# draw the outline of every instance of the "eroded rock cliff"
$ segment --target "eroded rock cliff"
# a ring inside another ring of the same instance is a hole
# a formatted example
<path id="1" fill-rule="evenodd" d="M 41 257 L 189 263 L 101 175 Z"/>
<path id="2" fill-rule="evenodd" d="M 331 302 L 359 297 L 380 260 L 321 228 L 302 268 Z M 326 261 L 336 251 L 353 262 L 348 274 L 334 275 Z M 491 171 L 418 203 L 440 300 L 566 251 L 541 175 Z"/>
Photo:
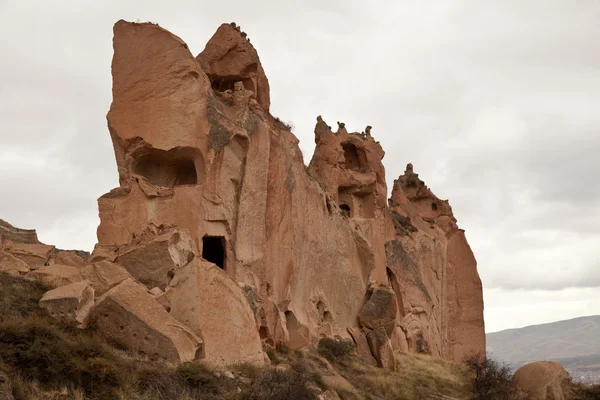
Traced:
<path id="1" fill-rule="evenodd" d="M 90 316 L 109 328 L 110 334 L 133 348 L 149 351 L 145 340 L 166 342 L 174 350 L 158 356 L 182 360 L 200 357 L 217 366 L 248 361 L 257 365 L 266 361 L 263 351 L 284 344 L 296 349 L 315 345 L 324 336 L 353 339 L 362 358 L 385 368 L 395 369 L 394 351 L 422 352 L 454 360 L 485 351 L 482 291 L 475 259 L 447 201 L 439 200 L 407 165 L 406 173 L 393 183 L 392 197 L 388 200 L 382 149 L 367 126 L 364 132 L 349 132 L 341 121 L 335 133 L 319 115 L 315 129 L 316 148 L 309 166 L 305 167 L 297 139 L 287 127 L 269 113 L 269 84 L 255 48 L 235 24 L 223 24 L 196 58 L 180 38 L 154 24 L 119 21 L 114 25 L 113 101 L 107 117 L 119 173 L 119 186 L 98 199 L 100 220 L 96 249 L 76 276 L 104 295 Z M 33 269 L 49 261 L 29 259 L 13 248 L 4 257 L 16 257 Z M 17 235 L 28 246 L 40 246 L 29 232 L 12 232 L 8 237 L 9 249 Z M 152 316 L 159 311 L 181 325 L 176 332 Z M 111 271 L 118 271 L 118 279 L 111 279 Z M 136 300 L 152 303 L 138 307 Z M 147 339 L 134 338 L 136 330 Z M 138 321 L 130 328 L 127 321 Z"/>

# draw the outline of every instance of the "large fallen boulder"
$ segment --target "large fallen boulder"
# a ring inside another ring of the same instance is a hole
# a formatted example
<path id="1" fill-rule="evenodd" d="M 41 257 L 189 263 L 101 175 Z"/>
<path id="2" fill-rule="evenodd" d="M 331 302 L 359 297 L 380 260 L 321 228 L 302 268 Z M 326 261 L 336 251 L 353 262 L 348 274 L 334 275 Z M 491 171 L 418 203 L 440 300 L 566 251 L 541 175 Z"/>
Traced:
<path id="1" fill-rule="evenodd" d="M 370 365 L 374 366 L 378 365 L 377 361 L 373 356 L 371 352 L 369 344 L 365 335 L 360 329 L 355 327 L 356 328 L 348 328 L 348 331 L 352 338 L 356 346 L 356 352 L 358 357 L 364 362 Z"/>
<path id="2" fill-rule="evenodd" d="M 44 294 L 39 303 L 41 307 L 47 311 L 52 317 L 74 322 L 81 328 L 85 328 L 88 324 L 90 312 L 92 311 L 94 304 L 94 290 L 87 281 L 80 281 L 48 291 Z"/>
<path id="3" fill-rule="evenodd" d="M 115 286 L 127 279 L 132 277 L 125 268 L 115 263 L 106 260 L 97 262 L 87 265 L 79 270 L 82 278 L 88 280 L 91 284 L 95 291 L 97 296 L 102 295 Z"/>
<path id="4" fill-rule="evenodd" d="M 372 353 L 377 361 L 378 366 L 384 369 L 392 371 L 396 371 L 396 365 L 392 346 L 390 338 L 388 336 L 384 327 L 379 327 L 367 334 L 367 340 Z"/>
<path id="5" fill-rule="evenodd" d="M 52 254 L 50 260 L 50 264 L 58 264 L 67 265 L 75 267 L 82 267 L 86 265 L 86 258 L 82 257 L 79 253 L 84 253 L 73 250 L 62 250 L 56 252 Z"/>
<path id="6" fill-rule="evenodd" d="M 51 254 L 55 247 L 50 245 L 30 243 L 10 243 L 4 243 L 4 251 L 8 252 L 17 258 L 23 261 L 29 265 L 30 269 L 37 269 L 47 264 Z"/>
<path id="7" fill-rule="evenodd" d="M 120 344 L 140 354 L 148 356 L 152 359 L 164 359 L 176 362 L 184 362 L 202 358 L 204 353 L 203 340 L 190 329 L 175 319 L 160 305 L 156 301 L 143 285 L 137 283 L 131 279 L 127 279 L 107 292 L 97 301 L 94 313 L 94 320 L 102 334 Z M 191 309 L 197 305 L 188 304 Z"/>
<path id="8" fill-rule="evenodd" d="M 512 381 L 517 387 L 528 395 L 530 400 L 565 400 L 567 397 L 569 376 L 567 372 L 560 363 L 548 361 L 537 361 L 525 365 L 518 369 L 513 376 Z"/>
<path id="9" fill-rule="evenodd" d="M 358 316 L 361 326 L 371 329 L 375 329 L 383 326 L 388 336 L 390 337 L 395 327 L 395 320 L 398 309 L 396 296 L 393 290 L 384 286 L 378 286 L 373 288 L 369 299 L 362 308 Z"/>
<path id="10" fill-rule="evenodd" d="M 27 277 L 33 278 L 41 281 L 51 286 L 58 287 L 81 281 L 82 279 L 79 268 L 70 266 L 57 264 L 52 264 L 54 265 L 43 266 L 36 270 L 32 271 L 27 274 Z"/>
<path id="11" fill-rule="evenodd" d="M 205 358 L 206 362 L 216 366 L 223 366 L 246 362 L 257 365 L 264 365 L 265 358 L 255 320 L 242 288 L 221 269 L 212 263 L 196 259 L 187 266 L 176 273 L 166 294 L 170 299 L 170 310 L 171 315 L 194 330 L 198 334 L 202 334 L 205 345 Z"/>
<path id="12" fill-rule="evenodd" d="M 25 262 L 17 258 L 11 254 L 7 252 L 0 250 L 0 272 L 4 272 L 14 276 L 19 276 L 28 273 L 30 270 L 29 265 Z"/>
<path id="13" fill-rule="evenodd" d="M 164 289 L 174 274 L 176 270 L 190 262 L 195 256 L 193 243 L 189 236 L 183 231 L 172 231 L 149 238 L 133 245 L 129 246 L 117 257 L 116 262 L 125 267 L 133 277 L 144 284 L 149 288 L 157 287 Z"/>

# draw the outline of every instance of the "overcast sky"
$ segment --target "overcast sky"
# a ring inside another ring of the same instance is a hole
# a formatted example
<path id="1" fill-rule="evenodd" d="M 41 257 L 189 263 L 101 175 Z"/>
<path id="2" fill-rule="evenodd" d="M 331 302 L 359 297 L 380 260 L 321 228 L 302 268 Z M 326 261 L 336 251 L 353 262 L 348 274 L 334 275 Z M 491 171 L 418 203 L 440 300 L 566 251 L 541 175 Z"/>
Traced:
<path id="1" fill-rule="evenodd" d="M 98 222 L 97 198 L 119 184 L 106 118 L 111 99 L 112 25 L 119 19 L 156 22 L 185 40 L 196 55 L 221 23 L 234 21 L 241 25 L 259 52 L 271 86 L 272 114 L 293 124 L 307 163 L 314 149 L 313 130 L 316 116 L 321 114 L 330 125 L 343 120 L 349 130 L 363 130 L 367 124 L 387 152 L 384 159 L 389 189 L 409 161 L 438 197 L 448 198 L 476 256 L 484 286 L 486 332 L 600 313 L 600 29 L 600 2 L 596 0 L 412 1 L 309 0 L 301 2 L 261 1 L 204 2 L 200 1 L 48 0 L 0 0 L 0 217 L 21 228 L 36 228 L 41 241 L 63 248 L 93 249 Z"/>

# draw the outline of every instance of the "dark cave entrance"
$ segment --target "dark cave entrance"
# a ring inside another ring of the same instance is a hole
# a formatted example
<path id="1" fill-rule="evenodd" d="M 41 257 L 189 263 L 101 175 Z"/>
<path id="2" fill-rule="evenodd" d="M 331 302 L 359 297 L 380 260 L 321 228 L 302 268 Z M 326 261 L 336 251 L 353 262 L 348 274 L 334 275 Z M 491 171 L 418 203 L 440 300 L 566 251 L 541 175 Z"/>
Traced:
<path id="1" fill-rule="evenodd" d="M 341 204 L 339 207 L 344 215 L 348 217 L 350 217 L 351 213 L 351 207 L 346 204 Z"/>
<path id="2" fill-rule="evenodd" d="M 180 154 L 176 151 L 165 151 L 152 149 L 145 154 L 139 157 L 134 169 L 135 173 L 144 177 L 153 185 L 172 188 L 176 186 L 185 185 L 194 185 L 198 183 L 196 168 L 193 157 L 189 154 Z"/>
<path id="3" fill-rule="evenodd" d="M 360 162 L 358 152 L 356 146 L 350 143 L 343 143 L 342 146 L 344 153 L 345 161 L 345 165 L 346 169 L 355 170 L 360 170 Z"/>
<path id="4" fill-rule="evenodd" d="M 206 236 L 202 238 L 203 243 L 202 254 L 202 258 L 217 265 L 220 269 L 225 269 L 225 263 L 226 259 L 225 252 L 225 238 L 221 236 Z"/>

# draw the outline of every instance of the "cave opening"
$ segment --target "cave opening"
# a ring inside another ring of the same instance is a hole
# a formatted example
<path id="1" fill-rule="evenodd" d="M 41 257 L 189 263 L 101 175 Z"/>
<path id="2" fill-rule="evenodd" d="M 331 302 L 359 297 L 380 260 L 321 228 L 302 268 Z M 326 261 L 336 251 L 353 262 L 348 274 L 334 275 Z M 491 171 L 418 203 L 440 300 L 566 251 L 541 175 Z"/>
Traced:
<path id="1" fill-rule="evenodd" d="M 172 188 L 176 186 L 185 185 L 194 185 L 198 183 L 198 178 L 194 161 L 191 157 L 186 157 L 181 154 L 177 155 L 171 152 L 157 151 L 152 151 L 141 156 L 138 160 L 134 169 L 135 173 L 144 177 L 153 185 Z"/>
<path id="2" fill-rule="evenodd" d="M 235 82 L 243 82 L 244 89 L 249 90 L 256 92 L 252 79 L 248 78 L 243 78 L 239 76 L 227 76 L 223 77 L 217 76 L 210 76 L 211 86 L 214 91 L 222 92 L 228 90 L 235 91 Z"/>
<path id="3" fill-rule="evenodd" d="M 356 146 L 350 143 L 343 143 L 342 146 L 344 152 L 345 164 L 346 169 L 356 170 L 360 170 L 360 162 L 358 152 Z"/>
<path id="4" fill-rule="evenodd" d="M 438 207 L 436 203 L 431 203 L 431 207 L 432 211 L 437 211 L 438 209 Z"/>
<path id="5" fill-rule="evenodd" d="M 345 204 L 340 204 L 340 206 L 339 207 L 342 212 L 342 214 L 348 217 L 350 217 L 351 213 L 351 209 L 349 205 Z"/>
<path id="6" fill-rule="evenodd" d="M 225 238 L 221 236 L 204 236 L 202 240 L 203 242 L 202 254 L 202 258 L 217 265 L 220 269 L 225 269 L 225 263 L 226 259 L 225 250 Z"/>

